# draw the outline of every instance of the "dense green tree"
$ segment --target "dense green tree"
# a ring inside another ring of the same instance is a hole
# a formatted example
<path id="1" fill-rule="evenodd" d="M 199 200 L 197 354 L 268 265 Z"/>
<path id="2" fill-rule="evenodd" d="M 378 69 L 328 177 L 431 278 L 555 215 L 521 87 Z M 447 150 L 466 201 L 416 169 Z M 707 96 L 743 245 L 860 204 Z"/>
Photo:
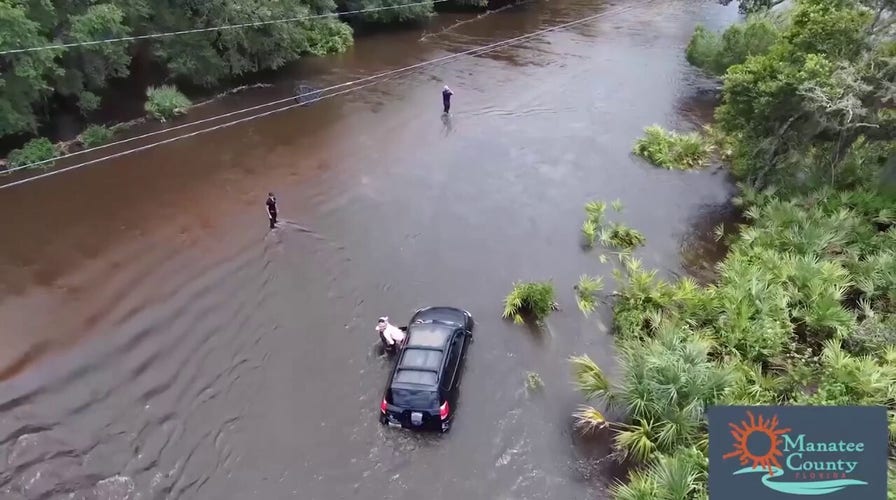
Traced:
<path id="1" fill-rule="evenodd" d="M 162 68 L 172 81 L 211 87 L 238 76 L 281 67 L 306 55 L 321 55 L 343 51 L 352 44 L 352 28 L 334 16 L 300 20 L 296 18 L 354 10 L 399 6 L 417 2 L 409 0 L 234 0 L 226 2 L 203 0 L 0 0 L 0 51 L 64 44 L 75 44 L 99 40 L 247 23 L 266 23 L 249 27 L 205 31 L 194 33 L 22 52 L 0 55 L 0 136 L 34 132 L 49 116 L 61 100 L 77 105 L 84 115 L 98 108 L 104 88 L 114 79 L 127 78 L 134 59 Z M 426 18 L 433 13 L 433 3 L 379 11 L 353 18 L 368 23 L 394 23 Z M 479 3 L 462 0 L 458 3 Z"/>
<path id="2" fill-rule="evenodd" d="M 410 21 L 425 18 L 433 13 L 433 4 L 430 2 L 420 5 L 415 5 L 403 8 L 374 11 L 356 16 L 365 22 L 372 23 L 385 23 Z M 341 11 L 353 11 L 365 9 L 372 9 L 380 7 L 389 7 L 406 4 L 419 4 L 424 0 L 411 0 L 407 1 L 397 0 L 339 0 L 339 7 Z"/>
<path id="3" fill-rule="evenodd" d="M 225 78 L 268 69 L 276 69 L 307 54 L 321 55 L 345 50 L 351 43 L 351 28 L 333 18 L 321 18 L 310 20 L 268 24 L 255 27 L 202 32 L 157 40 L 153 42 L 153 54 L 166 64 L 173 77 L 186 79 L 197 84 L 211 86 Z M 233 3 L 201 2 L 190 3 L 185 17 L 175 9 L 162 10 L 156 16 L 155 23 L 167 26 L 172 30 L 184 30 L 193 28 L 257 22 L 278 19 L 296 18 L 331 12 L 337 7 L 331 0 L 316 0 L 301 3 L 285 0 L 242 0 Z"/>
<path id="4" fill-rule="evenodd" d="M 34 109 L 42 107 L 44 101 L 53 91 L 52 81 L 61 76 L 65 72 L 55 63 L 55 58 L 61 50 L 20 53 L 0 58 L 0 136 L 25 131 L 34 130 L 38 122 Z M 0 0 L 0 46 L 0 50 L 9 50 L 24 46 L 34 46 L 43 45 L 48 42 L 47 31 L 40 23 L 29 18 L 27 7 L 22 3 L 9 0 Z M 46 9 L 52 9 L 47 4 Z"/>
<path id="5" fill-rule="evenodd" d="M 767 52 L 730 67 L 725 74 L 723 104 L 716 112 L 721 129 L 739 138 L 740 158 L 734 167 L 756 185 L 766 185 L 771 176 L 792 177 L 794 164 L 805 165 L 800 159 L 810 157 L 817 159 L 815 176 L 823 171 L 829 179 L 841 172 L 850 159 L 851 148 L 861 138 L 871 141 L 889 141 L 896 137 L 892 107 L 896 69 L 892 40 L 874 39 L 874 14 L 863 5 L 847 1 L 803 0 L 794 8 L 789 25 L 782 33 L 778 42 Z"/>
<path id="6" fill-rule="evenodd" d="M 691 64 L 702 68 L 718 76 L 723 75 L 732 65 L 744 63 L 748 57 L 766 54 L 778 41 L 780 37 L 780 29 L 773 18 L 763 15 L 755 15 L 748 18 L 745 23 L 733 25 L 721 35 L 710 31 L 699 25 L 687 48 L 686 57 Z"/>
<path id="7" fill-rule="evenodd" d="M 129 74 L 128 66 L 130 61 L 126 43 L 112 43 L 73 47 L 66 52 L 60 62 L 64 72 L 55 85 L 56 92 L 64 96 L 76 97 L 79 106 L 83 112 L 93 111 L 100 106 L 99 98 L 96 93 L 102 89 L 110 79 L 125 77 Z M 131 29 L 125 25 L 125 13 L 115 4 L 94 4 L 79 13 L 68 16 L 64 25 L 68 34 L 62 39 L 66 42 L 79 43 L 100 39 L 125 37 L 131 35 Z"/>

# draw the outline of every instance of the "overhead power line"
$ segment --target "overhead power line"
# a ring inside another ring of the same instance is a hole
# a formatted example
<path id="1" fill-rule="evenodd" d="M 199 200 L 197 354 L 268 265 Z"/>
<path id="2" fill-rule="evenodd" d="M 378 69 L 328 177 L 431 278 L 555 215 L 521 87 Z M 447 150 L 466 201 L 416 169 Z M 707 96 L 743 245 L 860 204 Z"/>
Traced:
<path id="1" fill-rule="evenodd" d="M 187 34 L 262 26 L 266 25 L 286 23 L 364 13 L 435 4 L 445 2 L 450 0 L 432 0 L 420 2 L 363 9 L 351 11 L 285 18 L 280 19 L 193 29 L 131 36 L 88 41 L 53 44 L 41 46 L 12 49 L 0 51 L 0 55 L 4 55 L 37 51 L 95 45 L 99 44 L 112 43 L 169 37 Z"/>
<path id="2" fill-rule="evenodd" d="M 114 143 L 19 167 L 10 171 L 34 166 L 48 162 L 53 162 L 70 157 L 143 138 L 253 110 L 315 94 L 320 94 L 327 91 L 364 82 L 368 83 L 330 94 L 318 96 L 308 101 L 293 104 L 192 132 L 83 162 L 60 169 L 6 184 L 0 185 L 0 189 L 5 189 L 123 156 L 198 135 L 270 115 L 371 86 L 392 79 L 387 77 L 397 78 L 399 73 L 464 56 L 476 56 L 486 53 L 555 31 L 564 29 L 591 21 L 595 19 L 628 11 L 638 6 L 652 2 L 652 0 L 643 1 L 613 9 L 541 30 L 498 42 L 389 71 L 368 77 L 340 84 L 316 91 L 293 96 L 237 111 L 181 125 L 170 129 L 153 132 Z"/>

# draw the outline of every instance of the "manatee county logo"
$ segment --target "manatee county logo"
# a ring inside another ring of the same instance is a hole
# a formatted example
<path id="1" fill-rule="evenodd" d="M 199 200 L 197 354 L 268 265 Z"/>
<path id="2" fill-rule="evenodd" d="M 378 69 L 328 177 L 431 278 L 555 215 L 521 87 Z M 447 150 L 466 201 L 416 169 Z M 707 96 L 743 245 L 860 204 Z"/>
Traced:
<path id="1" fill-rule="evenodd" d="M 728 423 L 733 441 L 733 450 L 722 456 L 723 460 L 737 458 L 742 468 L 734 472 L 735 476 L 745 474 L 762 472 L 761 481 L 765 487 L 781 493 L 796 495 L 823 495 L 836 492 L 851 486 L 867 485 L 867 482 L 849 478 L 848 474 L 856 470 L 860 463 L 861 456 L 864 451 L 864 443 L 837 441 L 809 441 L 805 434 L 793 434 L 791 428 L 780 428 L 777 415 L 767 418 L 759 414 L 758 419 L 752 412 L 746 411 L 748 420 L 742 420 L 740 424 Z"/>

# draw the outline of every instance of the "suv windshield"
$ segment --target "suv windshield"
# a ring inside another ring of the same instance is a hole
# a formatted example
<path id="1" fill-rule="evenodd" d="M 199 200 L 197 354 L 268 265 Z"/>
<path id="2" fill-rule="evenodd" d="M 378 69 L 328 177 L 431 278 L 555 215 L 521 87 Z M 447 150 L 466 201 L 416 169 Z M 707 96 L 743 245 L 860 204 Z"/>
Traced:
<path id="1" fill-rule="evenodd" d="M 431 391 L 393 388 L 392 391 L 392 403 L 396 406 L 411 409 L 434 409 L 439 407 L 438 396 L 437 392 Z"/>

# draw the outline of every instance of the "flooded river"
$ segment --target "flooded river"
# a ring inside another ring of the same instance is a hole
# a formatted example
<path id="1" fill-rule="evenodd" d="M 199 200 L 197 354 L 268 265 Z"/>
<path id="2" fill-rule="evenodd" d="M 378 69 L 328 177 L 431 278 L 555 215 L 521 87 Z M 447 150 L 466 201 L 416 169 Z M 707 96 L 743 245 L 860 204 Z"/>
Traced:
<path id="1" fill-rule="evenodd" d="M 575 306 L 572 287 L 580 273 L 602 274 L 612 289 L 611 267 L 579 249 L 579 229 L 587 199 L 621 200 L 626 208 L 618 219 L 645 232 L 649 245 L 639 253 L 647 265 L 682 273 L 680 248 L 730 198 L 731 186 L 720 172 L 674 173 L 651 168 L 629 155 L 632 143 L 645 125 L 689 126 L 706 114 L 698 90 L 707 84 L 685 63 L 683 50 L 697 22 L 720 26 L 737 17 L 735 10 L 707 1 L 658 1 L 479 57 L 469 57 L 318 103 L 0 192 L 0 342 L 0 499 L 412 499 L 591 499 L 604 497 L 603 448 L 578 444 L 568 416 L 581 401 L 570 385 L 567 356 L 585 351 L 610 371 L 613 358 L 607 310 L 585 321 Z M 374 320 L 383 314 L 402 324 L 417 307 L 443 304 L 467 308 L 477 320 L 477 339 L 468 355 L 456 425 L 447 436 L 420 436 L 381 428 L 375 417 L 390 363 L 375 351 Z M 299 78 L 321 87 L 483 45 L 618 7 L 589 0 L 533 2 L 442 31 L 467 15 L 443 15 L 427 30 L 369 36 L 344 56 L 305 62 L 285 79 L 293 82 L 232 96 L 200 108 L 198 116 L 225 112 L 279 97 Z M 562 309 L 548 320 L 549 333 L 538 334 L 500 319 L 502 297 L 518 279 L 553 279 Z M 269 233 L 263 203 L 269 189 L 278 193 L 284 225 Z M 455 92 L 451 119 L 441 119 L 440 88 L 447 82 Z M 546 383 L 543 394 L 527 395 L 525 377 L 532 370 Z"/>

